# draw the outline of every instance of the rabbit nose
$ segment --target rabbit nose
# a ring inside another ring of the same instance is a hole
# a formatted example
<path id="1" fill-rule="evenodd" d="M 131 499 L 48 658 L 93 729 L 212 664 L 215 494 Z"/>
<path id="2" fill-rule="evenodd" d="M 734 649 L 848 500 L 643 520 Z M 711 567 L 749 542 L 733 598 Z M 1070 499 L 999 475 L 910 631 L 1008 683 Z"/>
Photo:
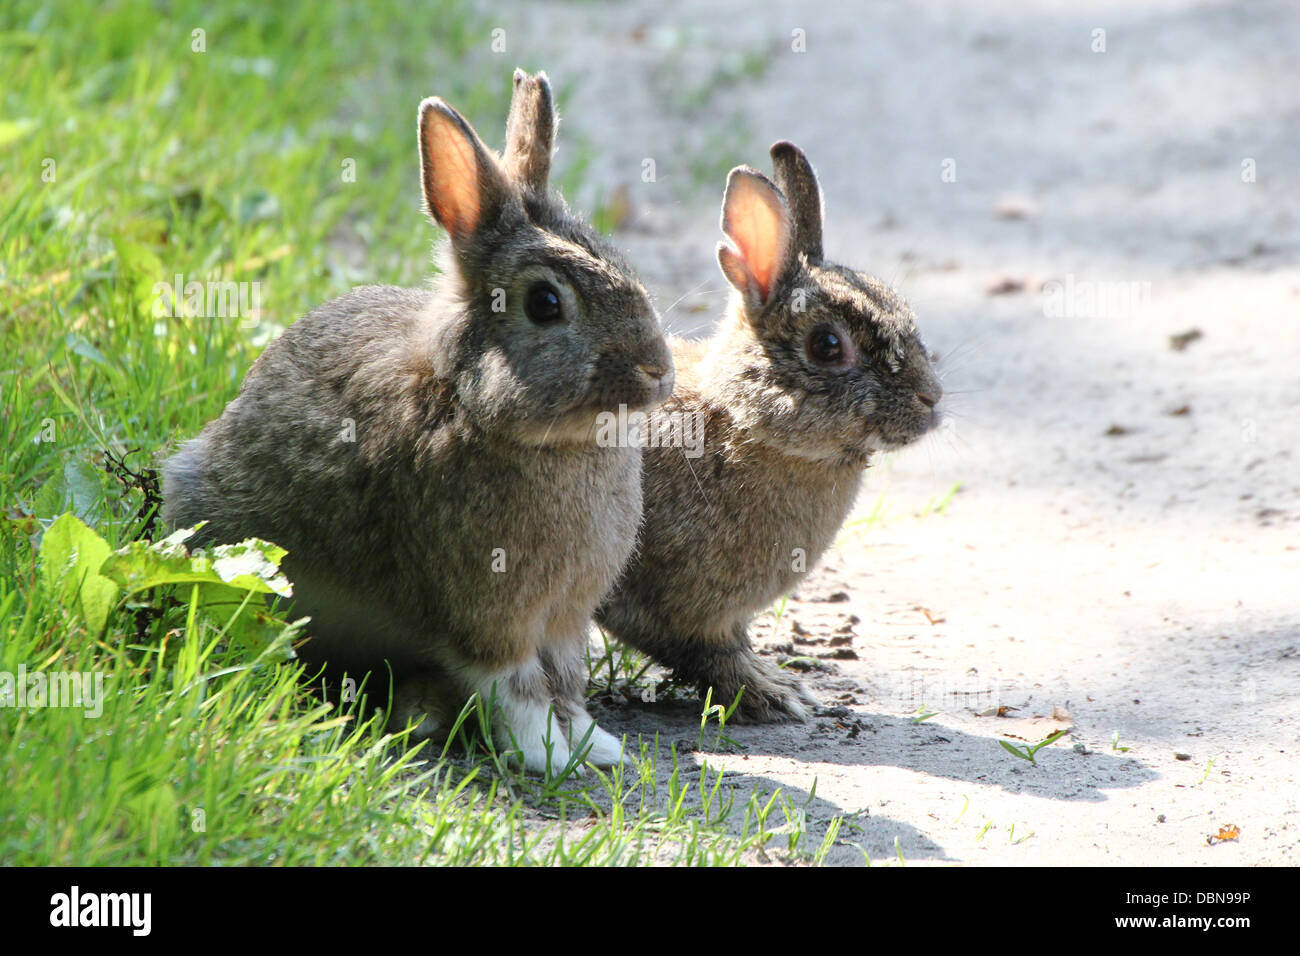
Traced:
<path id="1" fill-rule="evenodd" d="M 942 395 L 942 390 L 936 385 L 928 391 L 918 390 L 916 393 L 917 398 L 929 408 L 934 408 Z"/>

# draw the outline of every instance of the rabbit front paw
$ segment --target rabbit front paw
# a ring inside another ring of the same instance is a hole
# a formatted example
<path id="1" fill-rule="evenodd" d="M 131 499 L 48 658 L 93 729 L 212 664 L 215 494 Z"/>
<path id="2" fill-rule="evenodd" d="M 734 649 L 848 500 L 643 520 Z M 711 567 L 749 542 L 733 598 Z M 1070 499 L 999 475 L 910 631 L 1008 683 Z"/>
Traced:
<path id="1" fill-rule="evenodd" d="M 493 729 L 497 744 L 521 756 L 523 769 L 536 772 L 558 774 L 571 762 L 572 751 L 548 690 L 548 684 L 540 659 L 533 657 L 513 667 L 493 673 L 481 675 L 474 683 L 482 698 L 493 702 Z"/>
<path id="2" fill-rule="evenodd" d="M 586 744 L 587 751 L 583 760 L 603 769 L 620 765 L 632 767 L 630 759 L 624 752 L 622 742 L 598 726 L 592 718 L 583 711 L 579 711 L 570 721 L 569 745 L 573 750 L 577 750 L 590 728 L 591 732 Z"/>
<path id="3" fill-rule="evenodd" d="M 570 762 L 572 753 L 564 734 L 549 705 L 538 702 L 516 702 L 509 708 L 508 725 L 508 744 L 521 754 L 523 768 L 528 771 L 556 774 L 560 773 Z"/>

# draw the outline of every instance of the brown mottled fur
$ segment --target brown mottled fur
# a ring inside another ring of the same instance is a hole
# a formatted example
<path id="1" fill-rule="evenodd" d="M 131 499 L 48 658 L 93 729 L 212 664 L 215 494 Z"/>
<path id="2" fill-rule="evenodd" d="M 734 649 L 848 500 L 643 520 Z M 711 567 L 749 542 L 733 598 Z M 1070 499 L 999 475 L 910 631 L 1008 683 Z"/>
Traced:
<path id="1" fill-rule="evenodd" d="M 547 78 L 517 73 L 504 159 L 494 156 L 456 112 L 436 98 L 420 104 L 421 157 L 427 207 L 451 234 L 442 270 L 429 291 L 364 286 L 317 309 L 286 330 L 253 365 L 236 400 L 164 465 L 165 520 L 174 527 L 209 520 L 200 541 L 227 542 L 255 535 L 283 545 L 298 610 L 311 615 L 309 657 L 356 669 L 392 664 L 401 681 L 394 704 L 398 719 L 427 714 L 426 733 L 455 713 L 471 692 L 496 693 L 530 769 L 546 768 L 547 706 L 559 717 L 553 758 L 562 764 L 570 753 L 561 736 L 586 730 L 582 657 L 591 612 L 631 552 L 642 504 L 638 450 L 595 445 L 595 418 L 601 410 L 651 407 L 672 391 L 671 359 L 644 289 L 618 254 L 546 189 L 555 121 Z M 552 283 L 565 305 L 559 322 L 535 323 L 524 312 L 528 289 L 540 279 Z M 617 743 L 602 732 L 597 762 L 617 761 Z"/>
<path id="2" fill-rule="evenodd" d="M 665 411 L 699 412 L 706 422 L 702 456 L 691 460 L 677 447 L 645 450 L 645 512 L 637 552 L 596 615 L 602 627 L 672 668 L 677 677 L 714 692 L 713 700 L 728 704 L 743 686 L 741 714 L 752 719 L 803 718 L 813 700 L 796 677 L 758 659 L 746 631 L 752 616 L 795 587 L 826 549 L 851 509 L 872 451 L 905 445 L 936 425 L 940 389 L 906 304 L 877 280 L 821 259 L 821 195 L 810 165 L 795 146 L 779 142 L 772 150 L 781 189 L 750 168 L 732 170 L 722 212 L 727 241 L 719 246 L 720 266 L 734 289 L 726 315 L 712 339 L 698 343 L 672 341 L 679 384 Z M 830 323 L 858 360 L 833 372 L 818 366 L 807 351 L 810 332 Z"/>

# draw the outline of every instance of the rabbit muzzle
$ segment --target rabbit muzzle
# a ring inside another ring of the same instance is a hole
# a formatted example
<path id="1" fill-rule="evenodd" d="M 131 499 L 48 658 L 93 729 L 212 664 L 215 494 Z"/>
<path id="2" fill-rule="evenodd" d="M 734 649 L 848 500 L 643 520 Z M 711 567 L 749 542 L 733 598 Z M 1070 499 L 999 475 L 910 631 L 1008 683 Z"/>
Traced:
<path id="1" fill-rule="evenodd" d="M 897 404 L 882 417 L 877 417 L 868 424 L 867 446 L 883 450 L 895 450 L 913 443 L 941 426 L 944 416 L 939 406 L 943 390 L 935 380 L 915 390 L 913 394 L 896 397 Z"/>
<path id="2" fill-rule="evenodd" d="M 599 411 L 616 411 L 621 405 L 629 410 L 644 410 L 659 404 L 671 396 L 675 381 L 675 370 L 671 353 L 663 339 L 658 336 L 635 347 L 606 352 L 597 359 L 589 382 L 594 408 Z"/>

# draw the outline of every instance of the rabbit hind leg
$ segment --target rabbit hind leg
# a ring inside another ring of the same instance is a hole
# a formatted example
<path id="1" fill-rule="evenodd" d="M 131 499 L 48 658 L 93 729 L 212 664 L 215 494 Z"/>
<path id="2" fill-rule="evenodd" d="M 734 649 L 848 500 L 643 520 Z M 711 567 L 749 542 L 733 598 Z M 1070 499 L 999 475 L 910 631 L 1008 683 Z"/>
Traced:
<path id="1" fill-rule="evenodd" d="M 625 597 L 600 609 L 596 618 L 612 635 L 642 651 L 672 670 L 675 680 L 696 687 L 702 699 L 712 687 L 712 703 L 728 706 L 740 695 L 738 717 L 755 722 L 805 721 L 818 702 L 800 678 L 758 657 L 750 644 L 747 619 L 725 619 L 672 626 Z"/>

